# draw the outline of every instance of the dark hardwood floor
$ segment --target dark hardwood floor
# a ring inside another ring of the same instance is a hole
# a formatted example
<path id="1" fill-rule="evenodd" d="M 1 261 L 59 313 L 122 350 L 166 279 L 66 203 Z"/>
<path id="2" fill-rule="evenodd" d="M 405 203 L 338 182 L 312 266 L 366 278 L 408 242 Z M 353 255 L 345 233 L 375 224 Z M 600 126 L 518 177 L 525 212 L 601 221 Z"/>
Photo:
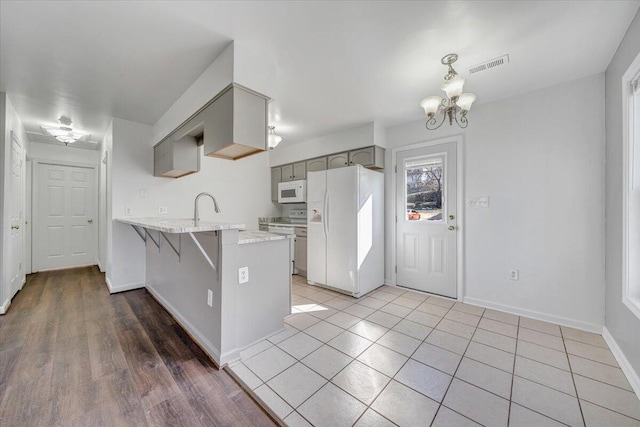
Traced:
<path id="1" fill-rule="evenodd" d="M 160 426 L 271 426 L 275 424 L 225 371 L 220 371 L 162 307 L 144 289 L 109 295 L 103 276 L 96 267 L 46 272 L 30 275 L 25 286 L 15 297 L 7 314 L 0 317 L 0 426 Z"/>

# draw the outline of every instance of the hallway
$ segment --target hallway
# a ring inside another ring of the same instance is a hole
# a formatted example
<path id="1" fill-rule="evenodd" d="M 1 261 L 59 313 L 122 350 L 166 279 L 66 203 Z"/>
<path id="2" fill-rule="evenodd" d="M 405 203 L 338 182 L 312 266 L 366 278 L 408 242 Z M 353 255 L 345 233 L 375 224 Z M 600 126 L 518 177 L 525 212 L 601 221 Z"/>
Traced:
<path id="1" fill-rule="evenodd" d="M 5 426 L 26 426 L 75 425 L 80 426 L 207 425 L 268 426 L 274 423 L 225 371 L 218 371 L 205 354 L 144 289 L 110 295 L 104 283 L 104 276 L 96 266 L 76 269 L 45 272 L 28 276 L 27 283 L 14 299 L 8 313 L 0 318 L 0 423 Z"/>

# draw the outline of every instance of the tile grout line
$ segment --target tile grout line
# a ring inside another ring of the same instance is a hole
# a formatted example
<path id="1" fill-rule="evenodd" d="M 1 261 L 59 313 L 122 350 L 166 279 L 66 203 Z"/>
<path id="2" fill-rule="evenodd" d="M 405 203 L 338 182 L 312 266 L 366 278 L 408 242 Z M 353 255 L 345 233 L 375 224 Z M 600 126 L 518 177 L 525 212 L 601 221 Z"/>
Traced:
<path id="1" fill-rule="evenodd" d="M 518 343 L 519 339 L 518 339 L 520 327 L 520 316 L 518 316 L 518 324 L 516 328 L 516 340 L 514 352 L 513 367 L 511 382 L 511 386 L 509 400 L 509 405 L 507 423 L 507 427 L 509 427 L 511 420 L 511 410 L 513 403 L 513 390 L 516 373 L 515 375 L 515 367 L 517 356 Z"/>
<path id="2" fill-rule="evenodd" d="M 456 374 L 461 364 L 465 354 L 471 341 L 471 337 L 466 344 L 465 350 L 461 356 L 457 366 L 453 374 L 447 374 L 451 375 L 451 379 L 442 397 L 442 399 L 439 403 L 438 407 L 431 421 L 430 426 L 432 426 L 440 410 L 452 384 L 455 378 L 455 374 Z M 445 317 L 451 311 L 455 305 L 455 302 L 440 320 L 434 327 L 432 330 L 423 341 L 421 345 L 425 343 L 427 338 L 435 331 L 437 327 L 440 323 Z M 477 330 L 477 325 L 472 336 L 472 338 L 474 333 L 475 335 L 475 330 Z M 417 348 L 412 355 L 413 356 L 417 350 Z M 431 365 L 426 365 L 429 366 Z M 467 418 L 469 417 L 464 417 Z"/>
<path id="3" fill-rule="evenodd" d="M 377 300 L 386 303 L 376 309 L 371 313 L 364 317 L 358 316 L 354 316 L 359 318 L 359 322 L 363 320 L 373 323 L 378 326 L 388 330 L 382 336 L 386 335 L 389 331 L 393 331 L 402 335 L 415 339 L 415 337 L 406 334 L 400 331 L 394 329 L 402 320 L 406 320 L 431 329 L 424 339 L 421 340 L 417 348 L 408 356 L 399 352 L 403 356 L 408 358 L 401 367 L 397 370 L 395 375 L 389 379 L 390 380 L 371 403 L 372 404 L 367 405 L 366 408 L 360 416 L 356 421 L 356 424 L 367 411 L 369 408 L 377 414 L 386 419 L 387 419 L 384 415 L 380 414 L 371 407 L 388 386 L 393 379 L 394 381 L 397 374 L 406 364 L 410 360 L 416 360 L 411 358 L 417 352 L 418 348 L 427 342 L 428 337 L 432 334 L 434 330 L 438 330 L 441 332 L 449 334 L 458 337 L 460 336 L 450 332 L 437 329 L 438 325 L 446 318 L 446 320 L 459 324 L 467 326 L 471 326 L 471 325 L 452 319 L 446 317 L 452 310 L 468 315 L 476 316 L 480 319 L 474 328 L 474 332 L 468 340 L 467 345 L 464 352 L 461 356 L 461 359 L 455 371 L 452 376 L 452 379 L 443 396 L 443 401 L 450 387 L 462 361 L 465 356 L 469 346 L 474 337 L 477 330 L 480 329 L 492 333 L 510 338 L 514 338 L 514 337 L 507 335 L 502 334 L 499 332 L 492 331 L 481 327 L 479 325 L 482 319 L 485 318 L 508 325 L 516 326 L 517 330 L 515 339 L 516 343 L 516 348 L 513 354 L 514 358 L 514 372 L 510 374 L 512 374 L 511 394 L 509 400 L 510 402 L 508 415 L 510 416 L 512 402 L 511 399 L 513 392 L 513 386 L 515 374 L 515 363 L 517 355 L 517 348 L 519 340 L 519 333 L 521 325 L 520 320 L 521 316 L 517 316 L 518 318 L 518 324 L 514 325 L 508 322 L 503 322 L 502 320 L 494 319 L 485 316 L 487 310 L 483 310 L 483 314 L 479 316 L 462 310 L 456 310 L 454 309 L 456 302 L 452 301 L 453 303 L 442 316 L 435 315 L 429 312 L 418 309 L 421 305 L 427 303 L 428 305 L 428 300 L 433 296 L 429 295 L 424 299 L 420 301 L 409 297 L 404 298 L 412 299 L 419 302 L 417 306 L 412 307 L 408 307 L 400 304 L 394 303 L 397 299 L 411 292 L 408 290 L 400 294 L 386 293 L 395 297 L 391 300 L 383 299 L 379 299 L 374 296 L 376 295 L 370 295 L 368 296 Z M 430 316 L 439 317 L 438 322 L 432 327 L 407 319 L 413 312 L 418 312 L 430 315 Z M 368 318 L 379 312 L 386 314 L 390 316 L 394 316 L 400 320 L 390 327 L 381 324 Z M 382 310 L 386 306 L 393 303 L 410 311 L 405 316 L 398 316 L 397 312 L 392 314 Z M 546 332 L 534 329 L 526 328 L 525 329 L 551 336 L 559 338 L 563 341 L 563 346 L 565 350 L 565 354 L 568 359 L 564 337 L 561 330 L 561 336 L 559 337 L 556 335 L 550 334 Z M 379 338 L 375 340 L 369 340 L 373 343 L 370 345 L 357 356 L 353 358 L 351 362 L 346 366 L 348 366 L 362 354 L 372 347 L 373 344 L 378 342 L 382 337 L 377 337 Z M 326 386 L 326 383 L 331 382 L 335 386 L 347 393 L 349 396 L 353 396 L 345 390 L 335 384 L 329 379 L 318 391 Z M 432 422 L 435 420 L 440 409 L 443 405 L 443 402 L 438 402 L 438 408 L 435 413 Z M 530 343 L 536 345 L 555 351 L 559 351 L 556 348 L 549 347 L 533 342 Z M 510 353 L 500 348 L 494 347 L 490 345 L 479 343 L 488 347 L 507 353 Z M 603 347 L 597 346 L 589 343 L 585 343 L 580 341 L 576 341 L 582 344 L 593 347 L 605 349 Z M 618 387 L 614 385 L 602 382 L 596 379 L 592 379 L 592 380 L 600 382 L 604 384 L 619 388 L 620 389 L 626 391 L 624 388 Z M 331 322 L 326 322 L 337 327 L 338 327 L 344 331 L 339 334 L 343 334 L 345 330 L 350 332 L 349 329 L 345 329 L 340 326 L 332 324 Z M 313 316 L 313 314 L 309 314 L 319 320 L 319 322 L 324 321 L 330 316 L 324 318 Z M 570 366 L 570 373 L 574 382 L 574 388 L 575 386 L 575 382 L 574 375 L 578 375 L 573 373 Z M 426 366 L 449 375 L 451 375 L 445 372 L 431 366 L 427 364 Z M 313 300 L 310 298 L 304 298 L 311 300 L 315 304 L 325 304 L 325 302 L 320 302 Z M 429 343 L 429 344 L 447 351 L 452 351 L 434 344 Z M 391 348 L 385 346 L 381 344 L 377 344 L 391 351 L 398 352 Z M 305 330 L 313 326 L 312 325 L 302 330 L 300 330 L 294 327 L 293 328 L 297 330 L 296 334 Z M 347 314 L 351 314 L 342 310 L 330 307 L 338 312 L 344 312 Z M 324 345 L 328 345 L 328 341 L 317 340 Z M 387 375 L 365 364 L 368 367 L 386 376 Z M 332 377 L 333 378 L 343 371 L 347 367 L 345 367 Z M 307 366 L 300 359 L 296 359 L 296 361 L 301 363 L 304 366 Z M 480 389 L 488 392 L 495 395 L 495 394 L 479 386 Z M 482 362 L 476 361 L 477 362 L 487 366 L 492 367 L 492 366 Z M 358 304 L 364 307 L 374 309 L 364 304 Z M 344 354 L 346 354 L 341 351 L 331 346 L 328 346 Z M 358 336 L 367 339 L 369 339 L 356 333 L 354 334 Z M 588 360 L 592 360 L 593 362 L 602 363 L 591 359 L 584 358 Z M 536 362 L 545 364 L 543 362 L 537 361 L 534 359 L 530 359 Z M 531 381 L 541 385 L 547 387 L 546 385 L 538 383 L 535 381 Z M 584 422 L 584 415 L 581 408 L 581 413 Z M 314 369 L 307 367 L 317 374 L 318 374 Z M 560 369 L 552 365 L 546 365 L 548 366 Z M 445 308 L 436 304 L 432 304 L 432 305 Z M 420 394 L 428 398 L 430 397 L 421 394 L 423 393 L 417 392 Z M 359 303 L 355 302 L 348 307 Z M 467 340 L 467 337 L 459 337 L 461 338 Z M 547 417 L 544 413 L 539 415 Z M 270 343 L 275 346 L 278 346 L 278 344 Z M 466 418 L 471 419 L 461 414 L 460 415 Z M 422 292 L 417 294 L 423 296 Z M 612 365 L 603 364 L 607 366 L 611 366 Z M 307 332 L 305 335 L 310 336 Z M 358 398 L 357 401 L 362 403 Z M 334 294 L 330 296 L 336 297 Z M 469 383 L 471 385 L 477 387 L 473 384 Z M 555 390 L 553 387 L 549 389 Z M 384 289 L 379 291 L 384 292 Z M 575 397 L 580 400 L 576 395 Z M 295 409 L 292 411 L 297 412 Z M 348 302 L 349 300 L 344 299 Z M 347 356 L 351 358 L 348 354 Z M 582 357 L 581 355 L 577 357 Z M 502 372 L 507 372 L 506 370 Z M 410 386 L 409 388 L 413 390 Z M 532 411 L 537 413 L 537 411 Z M 422 363 L 417 361 L 417 359 L 416 362 Z M 495 396 L 502 397 L 497 395 Z M 596 404 L 594 405 L 601 406 Z M 315 337 L 311 337 L 315 339 Z M 528 359 L 530 358 L 524 357 Z M 461 380 L 465 382 L 467 381 Z M 556 390 L 560 392 L 562 391 Z M 611 409 L 605 408 L 609 410 Z"/>
<path id="4" fill-rule="evenodd" d="M 569 365 L 572 382 L 573 383 L 576 394 L 576 398 L 582 419 L 583 423 L 583 425 L 587 426 L 586 422 L 582 408 L 581 401 L 575 382 L 575 379 L 571 365 L 571 362 L 566 348 L 566 344 L 564 340 L 563 335 L 562 328 L 560 328 L 561 332 L 561 337 L 567 358 L 568 365 Z"/>

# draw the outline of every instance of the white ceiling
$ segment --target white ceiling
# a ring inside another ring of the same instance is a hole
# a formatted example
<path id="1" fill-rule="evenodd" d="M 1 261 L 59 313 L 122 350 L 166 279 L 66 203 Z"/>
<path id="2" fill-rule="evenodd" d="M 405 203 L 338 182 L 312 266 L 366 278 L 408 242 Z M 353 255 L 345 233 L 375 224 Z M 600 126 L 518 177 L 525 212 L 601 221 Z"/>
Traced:
<path id="1" fill-rule="evenodd" d="M 640 1 L 589 1 L 335 2 L 270 1 L 260 2 L 0 2 L 0 91 L 6 91 L 29 132 L 40 132 L 40 124 L 54 123 L 61 114 L 73 118 L 76 128 L 92 133 L 92 139 L 100 140 L 112 116 L 152 125 L 232 40 L 237 40 L 273 55 L 278 67 L 278 92 L 271 106 L 271 120 L 288 145 L 370 121 L 390 125 L 423 118 L 418 102 L 427 95 L 441 94 L 439 88 L 446 68 L 439 63 L 442 56 L 453 51 L 461 56 L 456 67 L 463 76 L 467 67 L 509 53 L 510 65 L 470 77 L 465 89 L 477 93 L 479 104 L 604 71 L 636 12 Z"/>

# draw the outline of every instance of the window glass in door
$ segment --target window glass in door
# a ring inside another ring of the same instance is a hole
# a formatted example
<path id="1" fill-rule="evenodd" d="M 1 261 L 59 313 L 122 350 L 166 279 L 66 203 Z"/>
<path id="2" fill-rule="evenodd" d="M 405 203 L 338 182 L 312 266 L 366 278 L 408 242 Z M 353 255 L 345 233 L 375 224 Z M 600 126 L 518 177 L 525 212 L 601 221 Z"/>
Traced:
<path id="1" fill-rule="evenodd" d="M 406 162 L 404 170 L 405 180 L 406 219 L 410 221 L 443 221 L 444 198 L 445 160 L 443 155 L 428 157 L 417 160 L 410 160 Z"/>

